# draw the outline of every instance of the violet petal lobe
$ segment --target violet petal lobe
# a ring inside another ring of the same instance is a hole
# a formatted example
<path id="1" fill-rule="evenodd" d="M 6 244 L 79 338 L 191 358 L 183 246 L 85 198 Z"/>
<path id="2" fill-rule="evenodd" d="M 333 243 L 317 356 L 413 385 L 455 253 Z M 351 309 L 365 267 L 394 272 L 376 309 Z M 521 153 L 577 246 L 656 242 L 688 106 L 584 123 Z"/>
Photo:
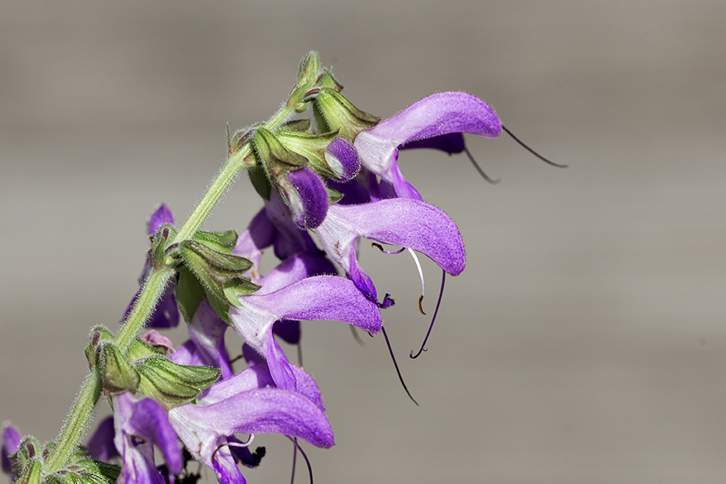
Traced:
<path id="1" fill-rule="evenodd" d="M 100 422 L 95 431 L 88 441 L 86 446 L 90 455 L 95 459 L 103 462 L 107 462 L 119 455 L 114 443 L 114 424 L 113 417 L 109 416 Z"/>
<path id="2" fill-rule="evenodd" d="M 1 452 L 2 466 L 2 471 L 9 475 L 12 471 L 10 457 L 17 452 L 21 441 L 21 436 L 15 427 L 8 423 L 5 423 L 3 427 Z"/>
<path id="3" fill-rule="evenodd" d="M 336 175 L 337 179 L 341 181 L 347 181 L 356 177 L 359 172 L 361 167 L 357 152 L 354 146 L 346 139 L 342 137 L 337 137 L 326 147 L 325 158 L 328 165 Z"/>
<path id="4" fill-rule="evenodd" d="M 149 236 L 156 234 L 156 233 L 160 227 L 166 224 L 170 225 L 174 225 L 174 217 L 167 205 L 162 203 L 152 214 L 147 222 L 147 232 Z"/>
<path id="5" fill-rule="evenodd" d="M 382 323 L 377 306 L 365 298 L 350 280 L 336 276 L 315 276 L 303 280 L 269 294 L 253 295 L 240 298 L 239 307 L 234 307 L 230 312 L 230 318 L 236 330 L 245 338 L 246 342 L 261 352 L 266 335 L 274 322 L 283 319 L 308 320 L 335 320 L 345 322 L 372 332 L 379 331 Z"/>
<path id="6" fill-rule="evenodd" d="M 317 227 L 324 219 L 327 213 L 328 207 L 328 195 L 323 182 L 317 174 L 308 168 L 302 168 L 288 173 L 287 178 L 292 186 L 292 188 L 286 190 L 285 198 L 293 217 L 293 221 L 302 229 Z"/>
<path id="7" fill-rule="evenodd" d="M 464 92 L 443 92 L 433 94 L 414 103 L 398 113 L 382 121 L 371 129 L 360 133 L 354 141 L 362 165 L 381 177 L 387 173 L 396 156 L 399 147 L 404 144 L 436 137 L 452 133 L 467 133 L 490 137 L 497 137 L 501 131 L 501 122 L 493 109 L 481 99 Z"/>
<path id="8" fill-rule="evenodd" d="M 223 321 L 219 317 L 205 299 L 199 306 L 189 326 L 189 332 L 191 340 L 194 341 L 198 348 L 206 365 L 216 367 L 221 370 L 223 379 L 227 379 L 233 375 L 233 371 L 228 353 L 225 346 L 225 335 L 228 325 Z"/>
<path id="9" fill-rule="evenodd" d="M 183 463 L 181 449 L 175 433 L 169 422 L 167 411 L 153 399 L 145 398 L 136 403 L 133 414 L 130 419 L 128 428 L 136 435 L 145 437 L 160 449 L 171 474 L 181 474 Z"/>

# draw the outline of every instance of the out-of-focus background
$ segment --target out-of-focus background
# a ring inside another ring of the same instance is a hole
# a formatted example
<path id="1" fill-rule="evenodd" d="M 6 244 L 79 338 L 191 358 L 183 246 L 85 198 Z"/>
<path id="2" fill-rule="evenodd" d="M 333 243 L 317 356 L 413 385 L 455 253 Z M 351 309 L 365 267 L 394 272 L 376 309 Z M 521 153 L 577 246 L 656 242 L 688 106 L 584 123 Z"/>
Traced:
<path id="1" fill-rule="evenodd" d="M 408 383 L 422 405 L 417 409 L 403 396 L 380 337 L 359 346 L 340 323 L 307 323 L 304 332 L 305 367 L 322 386 L 338 442 L 332 450 L 309 449 L 318 483 L 717 483 L 726 479 L 726 256 L 726 196 L 726 64 L 724 60 L 726 3 L 719 1 L 528 1 L 207 2 L 5 1 L 0 6 L 0 380 L 0 416 L 46 440 L 53 436 L 86 370 L 82 350 L 91 324 L 115 325 L 134 289 L 147 247 L 144 219 L 163 200 L 184 219 L 225 157 L 224 122 L 237 128 L 267 117 L 287 95 L 300 57 L 309 49 L 319 49 L 357 105 L 385 116 L 436 90 L 467 90 L 490 102 L 509 126 L 533 146 L 572 168 L 558 171 L 539 162 L 508 139 L 469 139 L 470 147 L 489 173 L 504 180 L 495 188 L 481 181 L 465 158 L 422 151 L 402 155 L 402 168 L 429 201 L 445 209 L 459 224 L 467 242 L 468 270 L 450 283 L 428 353 L 414 363 L 405 356 L 421 339 L 428 321 L 416 313 L 417 280 L 411 260 L 364 250 L 364 262 L 383 291 L 393 292 L 399 304 L 385 316 Z M 243 177 L 212 216 L 207 227 L 242 229 L 261 203 Z M 284 438 L 257 436 L 269 451 L 263 466 L 247 474 L 251 483 L 287 482 L 291 452 Z M 430 310 L 439 275 L 427 264 Z M 236 353 L 237 339 L 229 337 L 231 352 Z"/>

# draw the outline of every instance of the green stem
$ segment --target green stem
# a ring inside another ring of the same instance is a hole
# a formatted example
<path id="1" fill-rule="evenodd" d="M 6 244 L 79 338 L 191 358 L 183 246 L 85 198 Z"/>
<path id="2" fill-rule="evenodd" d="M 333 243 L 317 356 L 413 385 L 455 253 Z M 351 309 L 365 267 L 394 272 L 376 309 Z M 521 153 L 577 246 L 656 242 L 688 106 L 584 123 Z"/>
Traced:
<path id="1" fill-rule="evenodd" d="M 93 373 L 86 377 L 79 394 L 56 440 L 56 446 L 46 462 L 44 471 L 49 474 L 57 471 L 65 466 L 81 441 L 101 390 L 101 384 L 96 374 Z M 126 321 L 117 335 L 115 342 L 122 353 L 126 352 L 150 316 L 174 273 L 173 269 L 161 268 L 151 272 L 144 283 L 143 287 Z M 233 182 L 245 163 L 245 158 L 252 152 L 248 143 L 236 153 L 232 154 L 201 200 L 176 236 L 175 242 L 180 242 L 189 238 L 196 232 L 209 215 L 219 200 Z M 274 130 L 284 123 L 295 111 L 291 108 L 283 105 L 264 125 L 267 129 Z"/>

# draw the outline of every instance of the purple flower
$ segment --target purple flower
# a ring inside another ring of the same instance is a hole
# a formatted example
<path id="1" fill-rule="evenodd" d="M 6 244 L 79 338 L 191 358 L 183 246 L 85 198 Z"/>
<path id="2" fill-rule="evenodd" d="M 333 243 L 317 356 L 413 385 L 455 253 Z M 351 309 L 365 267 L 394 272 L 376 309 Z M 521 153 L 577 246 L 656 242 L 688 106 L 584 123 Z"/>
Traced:
<path id="1" fill-rule="evenodd" d="M 8 423 L 5 423 L 3 427 L 2 438 L 1 456 L 2 462 L 2 472 L 9 475 L 12 473 L 12 467 L 10 457 L 18 451 L 21 440 L 21 436 L 15 427 Z"/>
<path id="2" fill-rule="evenodd" d="M 166 289 L 153 312 L 146 323 L 146 327 L 153 328 L 169 328 L 176 327 L 179 322 L 179 313 L 174 292 L 174 285 L 170 284 Z M 165 204 L 161 204 L 152 214 L 147 223 L 147 234 L 151 236 L 155 235 L 156 231 L 164 225 L 174 225 L 174 220 L 173 215 L 169 209 Z M 148 255 L 143 270 L 139 280 L 139 288 L 127 307 L 122 320 L 127 318 L 133 306 L 141 291 L 141 285 L 145 280 L 151 268 L 151 262 Z"/>
<path id="3" fill-rule="evenodd" d="M 113 416 L 109 416 L 100 422 L 93 434 L 89 439 L 86 446 L 91 457 L 99 461 L 107 462 L 119 455 L 114 443 L 115 432 L 114 429 L 114 420 Z"/>
<path id="4" fill-rule="evenodd" d="M 164 479 L 154 464 L 154 445 L 161 450 L 171 475 L 182 473 L 183 463 L 181 449 L 174 430 L 170 424 L 166 410 L 157 402 L 148 398 L 137 400 L 127 393 L 113 397 L 114 415 L 114 443 L 122 459 L 123 467 L 119 481 L 128 484 L 135 483 L 164 484 Z"/>
<path id="5" fill-rule="evenodd" d="M 357 152 L 353 145 L 349 141 L 342 137 L 338 136 L 327 146 L 325 154 L 325 159 L 330 167 L 336 175 L 339 181 L 347 181 L 356 177 L 359 172 L 361 167 Z"/>
<path id="6" fill-rule="evenodd" d="M 325 217 L 328 209 L 328 197 L 323 180 L 313 171 L 306 167 L 288 172 L 286 176 L 287 183 L 279 182 L 281 189 L 281 195 L 289 208 L 292 215 L 292 219 L 298 227 L 302 229 L 318 227 Z"/>
<path id="7" fill-rule="evenodd" d="M 501 132 L 501 122 L 492 108 L 479 98 L 463 92 L 444 92 L 433 94 L 416 102 L 393 116 L 380 122 L 376 126 L 357 135 L 354 141 L 362 166 L 380 177 L 382 182 L 390 184 L 395 195 L 408 198 L 421 199 L 420 195 L 411 184 L 406 181 L 397 164 L 398 153 L 401 147 L 433 147 L 452 153 L 464 150 L 462 133 L 476 134 L 487 137 L 497 137 Z"/>
<path id="8" fill-rule="evenodd" d="M 370 301 L 377 301 L 377 292 L 373 280 L 359 267 L 356 250 L 357 243 L 361 236 L 380 243 L 397 245 L 421 252 L 429 257 L 445 271 L 450 274 L 458 276 L 465 268 L 465 253 L 463 241 L 457 226 L 443 211 L 422 201 L 402 198 L 395 198 L 357 205 L 339 205 L 331 206 L 327 218 L 316 231 L 326 252 L 331 259 L 345 270 L 347 275 Z"/>
<path id="9" fill-rule="evenodd" d="M 366 299 L 348 279 L 335 276 L 317 276 L 306 278 L 270 293 L 256 294 L 240 298 L 239 306 L 231 309 L 230 318 L 235 329 L 244 338 L 246 343 L 265 358 L 275 384 L 280 388 L 301 390 L 308 382 L 300 381 L 298 375 L 273 337 L 272 329 L 275 322 L 283 320 L 339 320 L 372 332 L 380 330 L 382 323 L 378 309 L 375 304 Z"/>
<path id="10" fill-rule="evenodd" d="M 263 365 L 256 365 L 231 378 L 217 383 L 210 388 L 206 396 L 196 404 L 189 404 L 172 409 L 169 413 L 171 423 L 185 446 L 194 457 L 214 470 L 220 482 L 229 483 L 246 483 L 230 449 L 240 444 L 230 438 L 237 433 L 276 433 L 304 439 L 316 446 L 326 448 L 334 445 L 334 436 L 329 422 L 320 407 L 300 393 L 277 388 L 264 388 L 272 383 L 270 376 Z"/>

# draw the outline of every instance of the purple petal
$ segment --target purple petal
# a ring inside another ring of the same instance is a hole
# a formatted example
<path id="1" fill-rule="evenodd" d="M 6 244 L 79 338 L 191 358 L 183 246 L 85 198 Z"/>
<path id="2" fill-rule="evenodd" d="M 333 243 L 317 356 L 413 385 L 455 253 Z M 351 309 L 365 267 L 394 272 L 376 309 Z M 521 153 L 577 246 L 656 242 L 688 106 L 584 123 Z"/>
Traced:
<path id="1" fill-rule="evenodd" d="M 166 349 L 167 354 L 172 354 L 174 350 L 173 344 L 171 340 L 154 329 L 149 330 L 145 331 L 141 338 L 142 341 L 152 346 L 162 347 Z"/>
<path id="2" fill-rule="evenodd" d="M 317 276 L 308 278 L 269 294 L 255 295 L 240 298 L 240 307 L 233 308 L 230 312 L 230 317 L 235 328 L 245 339 L 247 343 L 262 353 L 264 339 L 274 322 L 283 319 L 308 320 L 336 320 L 346 322 L 372 332 L 378 332 L 382 324 L 378 308 L 361 294 L 350 280 L 335 276 Z"/>
<path id="3" fill-rule="evenodd" d="M 400 147 L 401 150 L 408 149 L 418 149 L 422 148 L 439 150 L 448 153 L 449 155 L 456 154 L 463 152 L 466 148 L 465 141 L 463 134 L 459 132 L 455 132 L 424 139 L 407 142 Z"/>
<path id="4" fill-rule="evenodd" d="M 199 405 L 210 405 L 232 397 L 238 394 L 274 385 L 273 381 L 266 364 L 254 364 L 245 370 L 234 376 L 226 380 L 220 381 L 211 386 L 205 396 L 199 400 Z"/>
<path id="5" fill-rule="evenodd" d="M 170 359 L 174 362 L 181 365 L 192 365 L 197 366 L 204 365 L 208 365 L 208 363 L 197 344 L 190 339 L 183 344 L 171 355 Z"/>
<path id="6" fill-rule="evenodd" d="M 195 343 L 199 349 L 203 359 L 207 365 L 220 368 L 222 375 L 222 379 L 226 379 L 232 376 L 234 372 L 229 361 L 229 356 L 225 346 L 225 335 L 228 325 L 218 317 L 218 316 L 205 299 L 199 306 L 189 326 L 189 331 L 190 337 Z"/>
<path id="7" fill-rule="evenodd" d="M 272 223 L 267 216 L 265 208 L 262 208 L 253 218 L 244 232 L 240 234 L 233 252 L 236 255 L 244 257 L 252 261 L 253 267 L 250 271 L 253 281 L 256 282 L 259 275 L 259 266 L 263 252 L 266 248 L 271 246 L 275 242 L 276 230 Z"/>
<path id="8" fill-rule="evenodd" d="M 114 444 L 121 457 L 122 465 L 122 473 L 118 481 L 127 484 L 137 483 L 150 484 L 164 484 L 164 479 L 155 467 L 152 442 L 152 436 L 147 428 L 139 428 L 131 423 L 136 411 L 136 402 L 130 394 L 124 393 L 113 397 L 114 421 Z M 139 436 L 143 440 L 139 443 L 134 436 Z"/>
<path id="9" fill-rule="evenodd" d="M 157 401 L 146 398 L 134 404 L 133 413 L 128 423 L 128 433 L 143 437 L 158 447 L 162 453 L 171 473 L 176 474 L 181 473 L 183 464 L 180 446 L 175 433 L 169 422 L 166 410 Z"/>
<path id="10" fill-rule="evenodd" d="M 187 448 L 196 457 L 200 457 L 209 465 L 212 456 L 221 443 L 226 442 L 226 437 L 237 433 L 277 433 L 302 438 L 319 447 L 330 447 L 335 443 L 331 426 L 323 412 L 312 402 L 304 396 L 295 392 L 274 388 L 264 388 L 240 393 L 210 405 L 199 405 L 189 404 L 175 408 L 170 411 L 170 418 L 172 425 Z"/>
<path id="11" fill-rule="evenodd" d="M 270 200 L 265 203 L 265 214 L 277 231 L 274 246 L 274 250 L 276 257 L 283 260 L 294 254 L 305 252 L 315 253 L 318 249 L 306 230 L 302 230 L 293 222 L 290 211 L 281 198 L 277 191 L 273 191 L 270 196 Z"/>
<path id="12" fill-rule="evenodd" d="M 433 94 L 416 102 L 402 111 L 391 117 L 382 121 L 373 128 L 358 135 L 354 142 L 363 166 L 380 176 L 385 176 L 395 158 L 399 147 L 404 144 L 454 133 L 467 133 L 490 137 L 497 137 L 501 131 L 501 122 L 492 108 L 479 98 L 463 92 L 443 92 Z"/>
<path id="13" fill-rule="evenodd" d="M 267 274 L 260 280 L 261 288 L 257 293 L 262 294 L 273 292 L 310 276 L 328 274 L 336 274 L 337 272 L 335 268 L 330 261 L 323 256 L 315 254 L 306 254 L 302 253 L 289 257 L 282 262 Z"/>
<path id="14" fill-rule="evenodd" d="M 170 284 L 166 289 L 160 300 L 145 325 L 147 328 L 156 328 L 160 329 L 171 328 L 178 326 L 180 318 L 174 292 L 174 284 Z M 122 323 L 126 320 L 130 313 L 143 287 L 139 287 L 126 309 L 122 318 Z"/>
<path id="15" fill-rule="evenodd" d="M 325 153 L 325 159 L 328 165 L 333 171 L 338 179 L 342 181 L 347 181 L 356 177 L 361 167 L 357 152 L 353 145 L 347 139 L 340 137 L 336 137 L 328 146 Z"/>
<path id="16" fill-rule="evenodd" d="M 15 427 L 8 423 L 5 423 L 3 428 L 1 453 L 2 465 L 2 471 L 7 474 L 11 474 L 12 469 L 10 457 L 17 452 L 21 441 L 21 436 Z"/>
<path id="17" fill-rule="evenodd" d="M 292 214 L 293 220 L 300 228 L 313 228 L 318 226 L 324 219 L 327 213 L 328 205 L 328 196 L 324 185 L 320 177 L 311 170 L 307 168 L 302 168 L 297 170 L 289 172 L 287 178 L 292 186 L 292 189 L 287 189 L 284 194 L 288 206 Z"/>
<path id="18" fill-rule="evenodd" d="M 288 344 L 295 345 L 299 344 L 301 340 L 301 325 L 299 321 L 289 320 L 282 320 L 274 323 L 273 328 L 273 334 L 279 337 Z"/>
<path id="19" fill-rule="evenodd" d="M 459 275 L 465 267 L 465 254 L 463 240 L 455 223 L 440 209 L 419 200 L 396 198 L 361 205 L 333 206 L 325 222 L 317 230 L 329 256 L 340 263 L 346 270 L 350 270 L 349 255 L 357 238 L 361 236 L 386 244 L 399 245 L 416 250 L 428 256 L 449 274 Z"/>
<path id="20" fill-rule="evenodd" d="M 213 454 L 212 465 L 220 484 L 246 484 L 246 480 L 240 471 L 229 447 L 227 446 L 222 446 Z"/>
<path id="21" fill-rule="evenodd" d="M 101 421 L 93 434 L 90 438 L 86 446 L 90 455 L 95 459 L 100 461 L 107 462 L 119 455 L 114 443 L 114 420 L 112 415 Z"/>
<path id="22" fill-rule="evenodd" d="M 152 214 L 147 223 L 147 231 L 148 235 L 154 235 L 160 227 L 166 224 L 170 225 L 174 225 L 174 218 L 172 213 L 166 205 L 162 203 Z"/>
<path id="23" fill-rule="evenodd" d="M 320 391 L 318 386 L 314 379 L 301 369 L 290 363 L 282 349 L 271 334 L 265 340 L 263 350 L 269 371 L 277 387 L 283 389 L 297 391 L 315 403 L 321 410 L 325 410 Z"/>

